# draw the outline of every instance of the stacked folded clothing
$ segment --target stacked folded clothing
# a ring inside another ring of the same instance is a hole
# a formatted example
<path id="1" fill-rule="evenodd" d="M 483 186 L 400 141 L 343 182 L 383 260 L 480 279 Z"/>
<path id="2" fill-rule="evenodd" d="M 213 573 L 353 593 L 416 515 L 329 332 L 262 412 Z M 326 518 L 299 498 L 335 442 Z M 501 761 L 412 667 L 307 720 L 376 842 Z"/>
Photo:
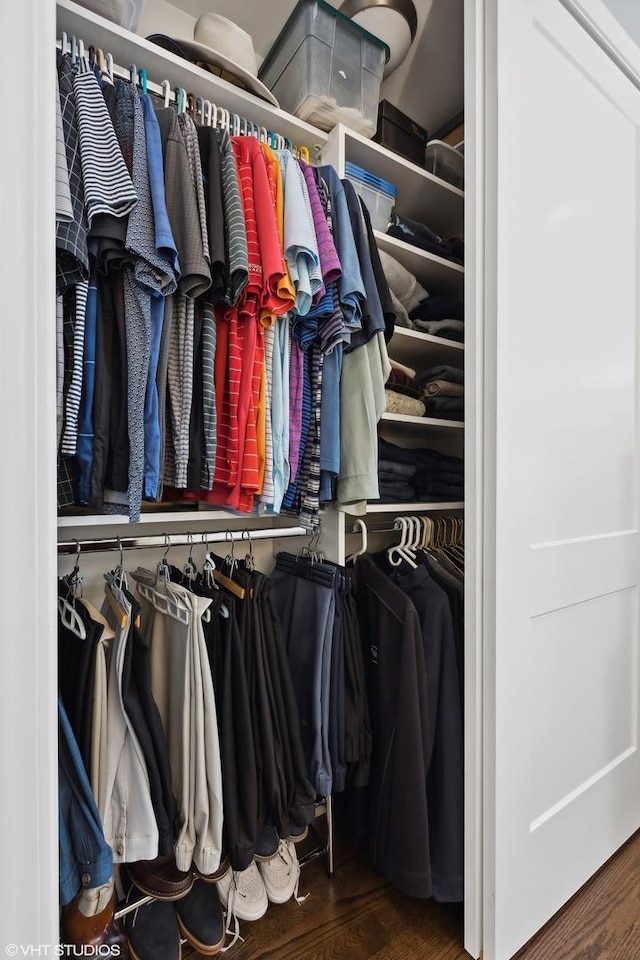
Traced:
<path id="1" fill-rule="evenodd" d="M 448 365 L 440 365 L 420 372 L 414 379 L 412 386 L 417 386 L 419 390 L 419 397 L 425 403 L 426 416 L 435 418 L 461 420 L 464 418 L 464 370 Z"/>
<path id="2" fill-rule="evenodd" d="M 379 490 L 381 502 L 436 502 L 459 501 L 464 500 L 464 465 L 462 459 L 427 448 L 403 448 L 379 437 Z"/>
<path id="3" fill-rule="evenodd" d="M 458 237 L 441 237 L 432 230 L 425 224 L 400 215 L 393 215 L 390 220 L 387 234 L 438 256 L 446 258 L 461 265 L 464 261 L 464 241 Z"/>
<path id="4" fill-rule="evenodd" d="M 409 271 L 395 258 L 383 250 L 379 250 L 380 262 L 390 291 L 396 314 L 396 325 L 415 329 L 422 332 L 464 343 L 464 305 L 461 300 L 440 294 L 429 294 L 413 274 Z"/>

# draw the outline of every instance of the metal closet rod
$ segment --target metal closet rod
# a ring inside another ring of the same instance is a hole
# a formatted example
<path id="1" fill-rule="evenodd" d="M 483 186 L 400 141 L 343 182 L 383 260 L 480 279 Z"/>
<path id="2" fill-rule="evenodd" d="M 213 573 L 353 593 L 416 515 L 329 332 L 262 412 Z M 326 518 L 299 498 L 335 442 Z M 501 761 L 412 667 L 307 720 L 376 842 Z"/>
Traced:
<path id="1" fill-rule="evenodd" d="M 163 98 L 166 105 L 173 102 L 180 112 L 193 106 L 201 114 L 204 122 L 203 112 L 206 108 L 212 126 L 223 126 L 233 135 L 255 135 L 262 142 L 266 142 L 274 149 L 285 149 L 302 154 L 304 159 L 310 163 L 311 151 L 306 145 L 296 145 L 287 138 L 222 107 L 216 105 L 202 97 L 196 97 L 181 87 L 172 88 L 168 80 L 158 83 L 148 79 L 146 70 L 131 63 L 128 68 L 114 63 L 111 53 L 104 54 L 100 48 L 86 45 L 84 40 L 73 35 L 69 37 L 63 32 L 61 37 L 56 39 L 56 46 L 64 55 L 68 44 L 73 58 L 86 56 L 91 52 L 99 52 L 105 59 L 106 68 L 112 77 L 130 80 L 147 92 Z"/>
<path id="2" fill-rule="evenodd" d="M 196 533 L 151 535 L 145 535 L 134 537 L 114 537 L 99 539 L 62 541 L 58 543 L 58 554 L 76 554 L 79 549 L 83 552 L 98 552 L 123 549 L 143 549 L 155 547 L 191 546 L 225 542 L 236 542 L 243 541 L 248 544 L 256 540 L 311 536 L 312 532 L 301 526 L 291 526 L 293 527 L 229 530 L 210 532 L 200 531 Z"/>

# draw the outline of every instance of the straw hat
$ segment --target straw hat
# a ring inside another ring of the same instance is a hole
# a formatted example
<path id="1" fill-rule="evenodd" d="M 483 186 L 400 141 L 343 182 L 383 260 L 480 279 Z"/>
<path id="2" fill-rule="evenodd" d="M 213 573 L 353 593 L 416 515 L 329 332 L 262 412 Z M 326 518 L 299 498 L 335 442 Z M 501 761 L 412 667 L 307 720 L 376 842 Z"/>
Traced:
<path id="1" fill-rule="evenodd" d="M 272 93 L 257 77 L 258 67 L 252 37 L 235 23 L 216 13 L 204 13 L 195 23 L 193 40 L 177 39 L 161 34 L 150 34 L 147 39 L 175 54 L 247 90 L 277 107 L 278 102 Z"/>

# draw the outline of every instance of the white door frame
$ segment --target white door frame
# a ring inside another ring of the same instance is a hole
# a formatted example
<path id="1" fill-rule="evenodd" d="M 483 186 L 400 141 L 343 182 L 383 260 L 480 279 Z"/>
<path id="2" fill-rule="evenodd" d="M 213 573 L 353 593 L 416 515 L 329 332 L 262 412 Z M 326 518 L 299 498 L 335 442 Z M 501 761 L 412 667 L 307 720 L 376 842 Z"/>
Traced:
<path id="1" fill-rule="evenodd" d="M 58 944 L 58 911 L 56 557 L 55 264 L 55 85 L 55 3 L 34 0 L 0 6 L 0 32 L 4 39 L 0 68 L 0 86 L 7 102 L 8 121 L 0 161 L 1 260 L 3 272 L 2 313 L 3 348 L 0 352 L 0 447 L 3 453 L 0 593 L 3 611 L 2 642 L 0 646 L 0 727 L 2 734 L 0 817 L 4 830 L 4 859 L 11 869 L 11 882 L 6 884 L 0 904 L 0 954 L 9 953 L 9 946 Z"/>
<path id="2" fill-rule="evenodd" d="M 485 116 L 484 93 L 485 52 L 484 39 L 484 5 L 482 0 L 464 0 L 464 27 L 465 181 L 465 244 L 474 255 L 467 257 L 465 265 L 465 552 L 465 827 L 464 947 L 471 956 L 479 957 L 483 946 L 482 854 L 483 836 L 482 754 L 483 750 L 483 529 L 486 521 L 483 512 L 483 426 L 486 416 L 484 394 L 484 341 L 483 332 L 485 292 L 484 250 L 488 248 L 483 231 L 485 196 L 484 168 Z"/>
<path id="3" fill-rule="evenodd" d="M 500 53 L 498 42 L 498 19 L 501 6 L 512 0 L 467 0 L 475 12 L 477 37 L 483 50 L 484 62 L 476 59 L 475 74 L 478 87 L 473 105 L 479 155 L 476 159 L 477 187 L 483 198 L 474 254 L 476 272 L 483 275 L 483 285 L 476 283 L 476 323 L 482 316 L 484 360 L 478 344 L 478 362 L 483 380 L 484 430 L 481 423 L 476 424 L 483 463 L 481 489 L 476 490 L 476 501 L 483 519 L 482 582 L 477 587 L 482 644 L 482 802 L 483 818 L 482 841 L 482 943 L 484 960 L 495 960 L 495 918 L 496 790 L 496 715 L 496 465 L 497 449 L 495 429 L 497 402 L 497 270 L 496 255 L 498 235 L 498 68 Z M 640 88 L 640 50 L 600 0 L 557 0 L 575 19 L 636 87 Z"/>

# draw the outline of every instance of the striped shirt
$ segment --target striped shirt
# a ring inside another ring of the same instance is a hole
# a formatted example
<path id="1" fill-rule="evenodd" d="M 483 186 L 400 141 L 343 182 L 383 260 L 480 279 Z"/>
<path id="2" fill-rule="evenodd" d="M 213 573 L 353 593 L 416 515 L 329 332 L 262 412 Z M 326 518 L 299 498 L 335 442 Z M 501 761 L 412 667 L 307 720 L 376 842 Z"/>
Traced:
<path id="1" fill-rule="evenodd" d="M 82 280 L 88 280 L 89 266 L 87 242 L 87 225 L 84 204 L 84 193 L 73 84 L 73 69 L 70 56 L 58 54 L 58 73 L 63 131 L 69 176 L 69 184 L 73 215 L 73 220 L 66 222 L 58 222 L 56 229 L 56 288 L 60 293 Z"/>
<path id="2" fill-rule="evenodd" d="M 222 131 L 220 141 L 223 198 L 228 279 L 225 301 L 230 305 L 236 305 L 247 284 L 249 272 L 246 230 L 236 162 L 228 131 Z"/>
<path id="3" fill-rule="evenodd" d="M 137 195 L 122 155 L 102 93 L 95 75 L 85 58 L 79 58 L 73 82 L 76 105 L 83 178 L 85 206 L 89 228 L 95 215 L 103 213 L 118 217 L 125 216 L 137 203 Z"/>
<path id="4" fill-rule="evenodd" d="M 69 172 L 66 153 L 61 110 L 58 76 L 56 71 L 55 79 L 56 89 L 55 105 L 56 109 L 56 178 L 55 182 L 56 198 L 56 221 L 61 222 L 71 222 L 73 218 L 73 211 L 69 181 Z"/>

